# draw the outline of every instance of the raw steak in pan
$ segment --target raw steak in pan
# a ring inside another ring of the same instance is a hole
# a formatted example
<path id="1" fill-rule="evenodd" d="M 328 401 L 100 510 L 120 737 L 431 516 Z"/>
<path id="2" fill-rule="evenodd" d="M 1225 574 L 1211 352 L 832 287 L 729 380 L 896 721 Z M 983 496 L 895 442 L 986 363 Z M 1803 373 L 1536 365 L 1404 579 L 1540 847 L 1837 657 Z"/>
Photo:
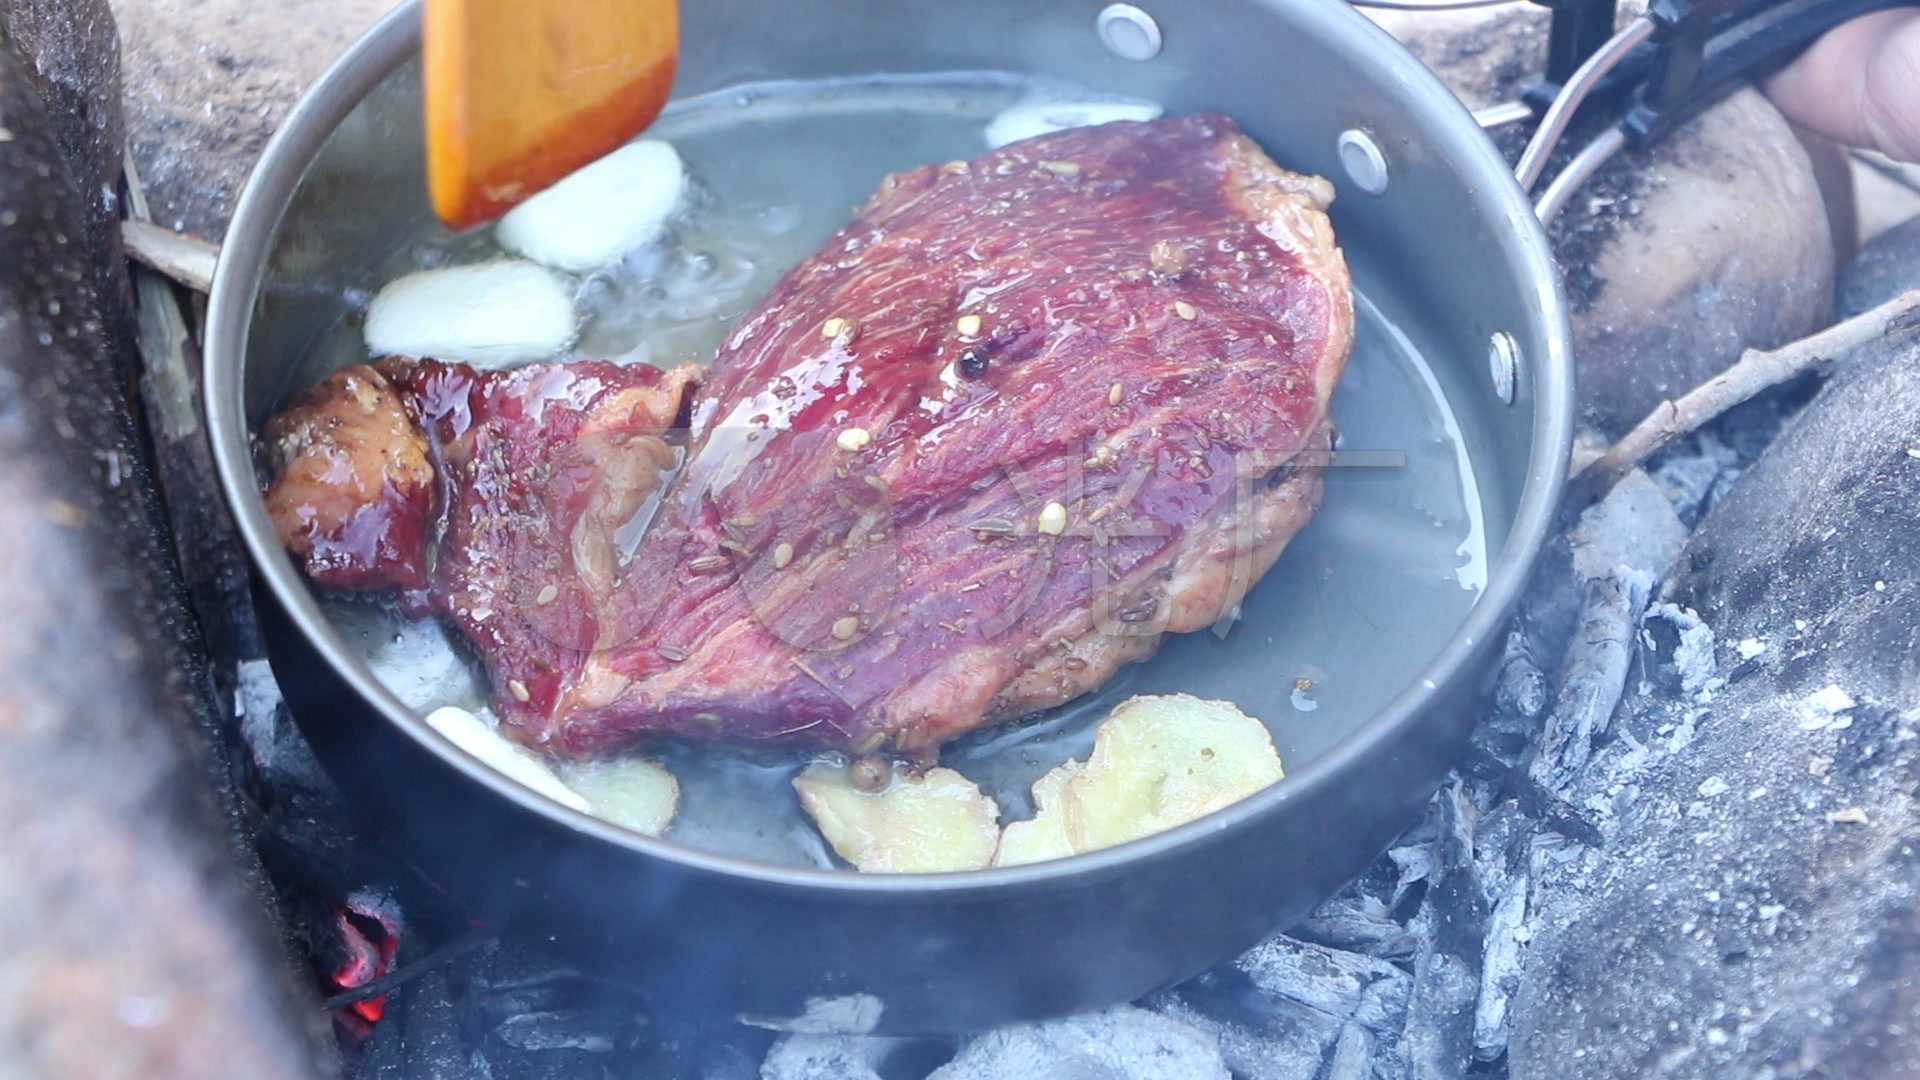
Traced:
<path id="1" fill-rule="evenodd" d="M 485 658 L 505 728 L 522 741 L 564 754 L 587 754 L 650 732 L 745 744 L 807 745 L 925 757 L 959 733 L 1081 695 L 1154 648 L 1163 633 L 1199 630 L 1227 616 L 1317 507 L 1322 481 L 1313 462 L 1332 439 L 1327 404 L 1352 345 L 1351 283 L 1325 214 L 1330 184 L 1282 171 L 1223 117 L 1202 115 L 1066 131 L 889 178 L 848 227 L 788 275 L 729 334 L 707 374 L 579 363 L 493 372 L 406 358 L 346 369 L 298 399 L 265 430 L 275 475 L 267 496 L 282 537 L 320 585 L 398 590 L 408 608 L 449 616 Z"/>

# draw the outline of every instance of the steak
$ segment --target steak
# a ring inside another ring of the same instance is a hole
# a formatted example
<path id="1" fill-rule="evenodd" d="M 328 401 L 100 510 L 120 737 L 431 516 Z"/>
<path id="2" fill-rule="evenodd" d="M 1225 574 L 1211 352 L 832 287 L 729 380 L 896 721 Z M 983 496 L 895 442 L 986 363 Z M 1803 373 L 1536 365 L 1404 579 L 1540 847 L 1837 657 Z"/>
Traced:
<path id="1" fill-rule="evenodd" d="M 576 362 L 496 372 L 403 357 L 344 369 L 268 423 L 269 506 L 283 539 L 319 585 L 396 591 L 407 609 L 450 617 L 487 664 L 503 729 L 526 743 L 568 756 L 595 753 L 645 735 L 930 757 L 957 734 L 1083 695 L 1172 633 L 1222 622 L 1318 506 L 1330 397 L 1352 346 L 1351 283 L 1324 212 L 1332 186 L 1281 170 L 1225 117 L 1198 116 L 1070 130 L 890 177 L 848 226 L 787 276 L 729 333 L 707 372 Z"/>

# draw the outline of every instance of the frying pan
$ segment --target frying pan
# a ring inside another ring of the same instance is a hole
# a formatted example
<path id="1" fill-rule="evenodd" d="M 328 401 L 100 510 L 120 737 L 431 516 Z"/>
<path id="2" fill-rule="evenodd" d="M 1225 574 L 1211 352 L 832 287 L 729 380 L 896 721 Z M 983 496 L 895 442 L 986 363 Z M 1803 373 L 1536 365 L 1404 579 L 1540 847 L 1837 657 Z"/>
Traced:
<path id="1" fill-rule="evenodd" d="M 705 0 L 685 6 L 678 99 L 774 80 L 987 70 L 1058 77 L 1094 90 L 1161 100 L 1170 114 L 1211 109 L 1231 115 L 1285 167 L 1335 180 L 1334 224 L 1363 297 L 1423 355 L 1455 419 L 1482 505 L 1488 565 L 1477 601 L 1423 643 L 1378 639 L 1346 650 L 1397 659 L 1410 676 L 1378 689 L 1378 704 L 1319 730 L 1316 744 L 1289 754 L 1287 780 L 1230 808 L 1160 835 L 1063 861 L 961 874 L 873 876 L 744 860 L 633 834 L 549 801 L 492 771 L 434 733 L 374 676 L 280 548 L 259 497 L 250 434 L 300 380 L 302 359 L 395 242 L 427 217 L 418 90 L 419 11 L 409 3 L 373 29 L 309 91 L 266 150 L 239 203 L 213 285 L 206 353 L 209 429 L 226 491 L 253 558 L 273 667 L 301 726 L 333 776 L 375 825 L 481 920 L 545 940 L 580 964 L 650 990 L 658 1003 L 793 1028 L 905 1033 L 966 1030 L 1128 1001 L 1191 976 L 1287 925 L 1349 880 L 1415 819 L 1464 744 L 1503 627 L 1546 539 L 1563 483 L 1572 416 L 1567 309 L 1535 207 L 1471 115 L 1400 45 L 1344 4 L 1325 0 L 1153 0 L 1144 7 L 1022 0 Z M 1592 20 L 1555 23 L 1563 100 L 1608 92 L 1607 69 L 1621 64 L 1637 86 L 1674 65 L 1631 44 L 1598 52 Z M 1240 661 L 1199 672 L 1244 688 L 1250 712 L 1287 700 L 1294 674 Z M 1643 123 L 1618 143 L 1653 137 L 1682 110 L 1629 92 Z M 1565 105 L 1542 125 L 1547 149 L 1565 126 Z M 1610 150 L 1577 154 L 1590 167 Z"/>

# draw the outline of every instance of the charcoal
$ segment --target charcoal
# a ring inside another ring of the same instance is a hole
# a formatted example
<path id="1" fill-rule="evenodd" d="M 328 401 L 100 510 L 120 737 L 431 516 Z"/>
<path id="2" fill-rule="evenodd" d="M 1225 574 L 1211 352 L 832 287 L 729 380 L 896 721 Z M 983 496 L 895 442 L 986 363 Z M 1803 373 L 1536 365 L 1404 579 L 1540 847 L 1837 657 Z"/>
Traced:
<path id="1" fill-rule="evenodd" d="M 1433 853 L 1430 841 L 1422 838 L 1401 837 L 1403 842 L 1389 849 L 1385 856 L 1398 872 L 1392 896 L 1392 908 L 1399 911 L 1411 896 L 1416 899 L 1433 872 Z"/>
<path id="2" fill-rule="evenodd" d="M 1641 670 L 1652 682 L 1652 686 L 1677 703 L 1705 703 L 1725 681 L 1720 676 L 1713 631 L 1695 611 L 1665 602 L 1649 606 L 1646 613 L 1641 640 Z"/>
<path id="3" fill-rule="evenodd" d="M 615 1041 L 610 1031 L 614 1026 L 607 1017 L 576 1009 L 564 1009 L 545 1012 L 525 1013 L 506 1019 L 493 1029 L 492 1036 L 517 1050 L 536 1051 L 567 1049 L 606 1054 L 614 1049 Z"/>
<path id="4" fill-rule="evenodd" d="M 1244 976 L 1226 979 L 1206 976 L 1148 1000 L 1149 1008 L 1216 1039 L 1225 1062 L 1240 1080 L 1283 1080 L 1316 1075 L 1333 1051 L 1347 1022 L 1313 1007 L 1282 998 L 1265 998 L 1245 983 Z"/>
<path id="5" fill-rule="evenodd" d="M 1920 652 L 1920 575 L 1912 540 L 1920 531 L 1920 346 L 1909 343 L 1856 354 L 1708 514 L 1681 561 L 1686 570 L 1667 588 L 1670 602 L 1696 613 L 1712 631 L 1722 667 L 1749 666 L 1706 704 L 1695 738 L 1661 748 L 1636 773 L 1586 776 L 1575 798 L 1608 797 L 1633 789 L 1635 809 L 1607 849 L 1539 863 L 1529 942 L 1511 1009 L 1510 1067 L 1516 1080 L 1573 1076 L 1888 1076 L 1920 1074 L 1920 1046 L 1910 1022 L 1920 1011 L 1920 917 L 1911 794 L 1920 783 L 1920 735 L 1912 658 Z M 1658 690 L 1623 705 L 1625 718 L 1652 726 L 1673 707 Z M 1745 658 L 1738 645 L 1750 641 L 1767 647 Z"/>
<path id="6" fill-rule="evenodd" d="M 608 1065 L 615 1076 L 696 1078 L 700 1080 L 756 1080 L 760 1075 L 761 1065 L 780 1037 L 776 1033 L 739 1024 L 729 1017 L 709 1016 L 691 1022 L 667 1013 L 650 1017 L 653 1023 L 649 1038 L 630 1056 Z M 929 1065 L 910 1077 L 917 1080 L 933 1066 Z M 951 1056 L 951 1047 L 939 1061 Z"/>
<path id="7" fill-rule="evenodd" d="M 584 980 L 577 972 L 517 947 L 492 943 L 478 954 L 468 988 L 475 1012 L 493 1025 L 523 1014 L 559 1009 L 575 998 L 575 990 Z"/>
<path id="8" fill-rule="evenodd" d="M 1043 1076 L 1074 1080 L 1228 1080 L 1230 1075 L 1216 1040 L 1191 1026 L 1150 1011 L 1126 1006 L 1045 1023 L 1010 1027 L 979 1036 L 968 1043 L 954 1060 L 932 1072 L 927 1080 L 1027 1080 Z"/>
<path id="9" fill-rule="evenodd" d="M 390 1003 L 380 1023 L 358 1034 L 340 1031 L 340 1042 L 349 1049 L 344 1070 L 355 1080 L 407 1080 L 413 1064 L 408 1060 L 405 1024 L 410 1010 L 404 997 Z"/>
<path id="10" fill-rule="evenodd" d="M 1492 1061 L 1504 1055 L 1509 1038 L 1509 1015 L 1512 997 L 1520 976 L 1523 938 L 1531 936 L 1526 924 L 1530 879 L 1523 875 L 1512 880 L 1495 900 L 1486 927 L 1479 994 L 1474 1013 L 1474 1053 L 1481 1061 Z"/>
<path id="11" fill-rule="evenodd" d="M 1474 866 L 1472 810 L 1458 781 L 1442 789 L 1435 797 L 1438 826 L 1433 844 L 1432 871 L 1422 908 L 1416 920 L 1425 940 L 1415 960 L 1414 973 L 1403 1010 L 1405 1018 L 1398 1049 L 1409 1073 L 1417 1077 L 1460 1075 L 1473 1057 L 1475 1024 L 1487 904 Z"/>
<path id="12" fill-rule="evenodd" d="M 1682 439 L 1661 454 L 1646 471 L 1665 495 L 1677 519 L 1689 531 L 1697 524 L 1701 515 L 1711 504 L 1711 498 L 1722 475 L 1727 469 L 1739 463 L 1738 455 L 1717 438 L 1717 425 L 1710 426 Z"/>
<path id="13" fill-rule="evenodd" d="M 1920 218 L 1914 218 L 1885 232 L 1864 246 L 1840 272 L 1836 289 L 1835 318 L 1846 318 L 1877 306 L 1910 289 L 1920 288 Z"/>
<path id="14" fill-rule="evenodd" d="M 1376 1075 L 1376 1041 L 1374 1036 L 1365 1026 L 1350 1022 L 1342 1026 L 1327 1072 L 1327 1080 L 1369 1080 Z"/>
<path id="15" fill-rule="evenodd" d="M 1649 575 L 1629 568 L 1589 581 L 1582 619 L 1567 655 L 1553 712 L 1549 717 L 1529 773 L 1533 780 L 1550 789 L 1564 788 L 1585 768 L 1595 740 L 1605 735 L 1624 688 L 1640 617 L 1646 606 L 1652 583 Z"/>
<path id="16" fill-rule="evenodd" d="M 565 988 L 549 983 L 524 986 L 495 988 L 474 991 L 477 1010 L 492 1022 L 498 1024 L 524 1014 L 548 1011 L 561 1007 L 567 999 Z"/>
<path id="17" fill-rule="evenodd" d="M 1272 938 L 1244 956 L 1148 1001 L 1149 1008 L 1214 1037 L 1228 1066 L 1243 1080 L 1274 1080 L 1321 1075 L 1338 1056 L 1343 1043 L 1350 1063 L 1362 1049 L 1384 1076 L 1395 1068 L 1390 1046 L 1404 1022 L 1409 979 L 1405 971 L 1378 958 L 1285 937 Z M 1351 897 L 1348 902 L 1383 922 L 1384 904 L 1379 899 Z M 1357 1044 L 1352 1028 L 1364 1030 L 1369 1036 Z"/>
<path id="18" fill-rule="evenodd" d="M 404 1043 L 405 1076 L 410 1080 L 466 1080 L 470 1075 L 471 1057 L 468 1045 L 459 1026 L 459 1017 L 447 978 L 442 972 L 434 971 L 422 976 L 406 996 Z"/>
<path id="19" fill-rule="evenodd" d="M 1265 998 L 1289 1001 L 1312 1007 L 1343 1020 L 1351 1019 L 1380 1031 L 1396 1031 L 1407 1006 L 1408 980 L 1405 972 L 1392 964 L 1354 953 L 1333 950 L 1278 936 L 1253 949 L 1233 963 Z"/>
<path id="20" fill-rule="evenodd" d="M 1531 645 L 1524 631 L 1517 626 L 1510 632 L 1495 690 L 1494 708 L 1527 720 L 1535 719 L 1544 711 L 1549 699 L 1549 682 L 1533 657 Z"/>
<path id="21" fill-rule="evenodd" d="M 1288 929 L 1288 937 L 1334 950 L 1357 953 L 1384 960 L 1404 959 L 1412 955 L 1416 942 L 1402 923 L 1389 917 L 1385 904 L 1370 897 L 1337 897 Z"/>
<path id="22" fill-rule="evenodd" d="M 1515 789 L 1538 804 L 1543 794 L 1564 789 L 1584 768 L 1597 743 L 1607 736 L 1637 648 L 1636 631 L 1655 585 L 1669 572 L 1687 535 L 1658 486 L 1642 472 L 1629 473 L 1600 503 L 1587 509 L 1569 534 L 1568 575 L 1551 561 L 1541 576 L 1559 581 L 1558 590 L 1566 596 L 1569 584 L 1579 590 L 1578 614 L 1569 630 L 1552 711 L 1527 752 L 1527 783 Z M 1542 806 L 1543 815 L 1554 819 L 1556 826 L 1579 828 L 1581 822 Z M 1476 743 L 1494 753 L 1484 737 Z"/>

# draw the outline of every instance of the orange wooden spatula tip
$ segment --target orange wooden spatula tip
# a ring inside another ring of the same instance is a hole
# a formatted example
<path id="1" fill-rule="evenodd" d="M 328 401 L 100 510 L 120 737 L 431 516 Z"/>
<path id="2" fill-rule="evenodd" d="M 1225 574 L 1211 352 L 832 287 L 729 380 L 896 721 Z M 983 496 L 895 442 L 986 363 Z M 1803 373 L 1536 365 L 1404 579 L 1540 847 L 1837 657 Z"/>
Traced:
<path id="1" fill-rule="evenodd" d="M 572 0 L 551 4 L 538 0 L 424 0 L 423 69 L 429 190 L 436 214 L 451 228 L 467 228 L 496 218 L 515 205 L 630 140 L 654 120 L 666 104 L 677 60 L 678 14 L 676 0 Z"/>

